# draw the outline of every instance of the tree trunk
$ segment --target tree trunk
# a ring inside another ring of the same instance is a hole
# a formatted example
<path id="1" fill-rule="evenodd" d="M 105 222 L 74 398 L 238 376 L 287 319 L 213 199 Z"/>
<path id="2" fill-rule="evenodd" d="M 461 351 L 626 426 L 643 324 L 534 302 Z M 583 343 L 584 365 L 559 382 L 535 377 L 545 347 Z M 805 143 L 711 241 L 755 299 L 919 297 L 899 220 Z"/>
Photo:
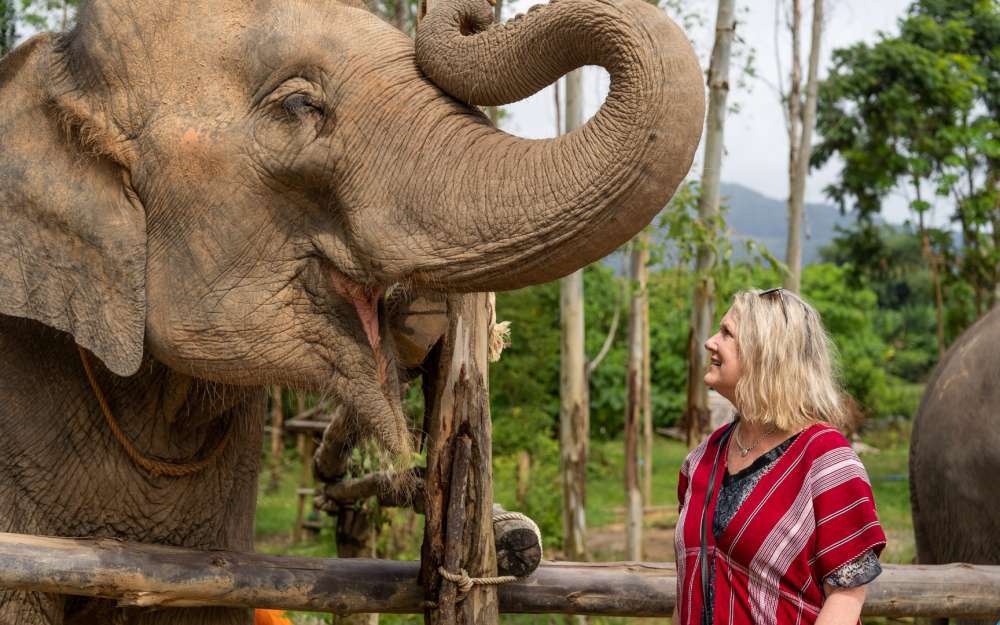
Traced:
<path id="1" fill-rule="evenodd" d="M 919 212 L 918 217 L 918 231 L 921 241 L 921 249 L 931 271 L 932 283 L 934 291 L 936 323 L 936 333 L 939 355 L 939 360 L 944 357 L 945 347 L 943 311 L 943 297 L 938 258 L 931 247 L 927 230 L 924 223 L 924 212 Z M 919 178 L 913 181 L 918 203 L 922 200 Z"/>
<path id="2" fill-rule="evenodd" d="M 583 270 L 579 270 L 560 280 L 561 338 L 560 437 L 560 469 L 562 477 L 564 545 L 565 558 L 582 561 L 587 560 L 585 507 L 586 495 L 586 472 L 589 432 L 589 391 L 586 370 Z M 565 102 L 566 108 L 565 121 L 566 133 L 583 125 L 581 77 L 581 70 L 575 70 L 566 76 Z"/>
<path id="3" fill-rule="evenodd" d="M 801 270 L 802 266 L 801 241 L 805 190 L 812 148 L 812 137 L 815 123 L 818 87 L 818 68 L 821 44 L 824 9 L 822 0 L 814 0 L 813 9 L 808 74 L 804 107 L 801 112 L 799 146 L 790 152 L 790 185 L 788 238 L 786 252 L 786 261 L 789 270 L 784 287 L 797 293 L 801 290 Z M 801 26 L 801 14 L 798 0 L 794 0 L 796 14 L 793 29 L 793 91 L 790 100 L 790 128 L 793 122 L 791 112 L 793 99 L 798 100 L 799 67 L 798 32 Z"/>
<path id="4" fill-rule="evenodd" d="M 729 67 L 735 27 L 734 14 L 734 0 L 719 0 L 715 36 L 708 81 L 710 95 L 707 122 L 704 163 L 698 209 L 700 221 L 707 224 L 714 223 L 719 211 L 720 175 L 724 138 L 724 127 L 729 86 Z M 715 262 L 715 254 L 711 245 L 700 245 L 697 254 L 691 325 L 688 349 L 688 375 L 687 410 L 685 415 L 687 444 L 692 447 L 699 443 L 707 428 L 709 414 L 707 390 L 703 380 L 707 363 L 704 343 L 709 338 L 714 320 L 714 306 L 715 288 L 712 272 Z"/>
<path id="5" fill-rule="evenodd" d="M 634 239 L 631 260 L 632 293 L 629 322 L 629 354 L 627 374 L 627 388 L 625 414 L 625 459 L 626 527 L 626 559 L 639 562 L 642 558 L 643 503 L 639 483 L 639 442 L 643 396 L 642 382 L 644 377 L 643 358 L 643 302 L 645 295 L 646 279 L 645 275 L 648 256 L 647 236 L 641 234 Z"/>
<path id="6" fill-rule="evenodd" d="M 788 24 L 792 42 L 791 69 L 789 90 L 786 97 L 787 115 L 787 128 L 789 144 L 788 177 L 789 181 L 788 224 L 785 259 L 788 271 L 784 280 L 784 287 L 797 292 L 800 279 L 801 210 L 796 211 L 795 196 L 795 183 L 798 170 L 802 121 L 801 75 L 801 0 L 791 0 L 791 22 Z"/>
<path id="7" fill-rule="evenodd" d="M 530 454 L 527 451 L 523 450 L 518 453 L 517 460 L 516 485 L 516 493 L 515 497 L 518 504 L 519 508 L 523 509 L 525 505 L 526 497 L 530 484 L 531 462 Z"/>
<path id="8" fill-rule="evenodd" d="M 395 26 L 401 31 L 412 36 L 412 32 L 410 27 L 409 0 L 396 0 L 394 15 Z"/>
<path id="9" fill-rule="evenodd" d="M 273 493 L 279 489 L 280 485 L 284 446 L 283 442 L 284 428 L 284 421 L 282 395 L 282 388 L 274 385 L 271 390 L 271 438 L 270 461 L 270 477 L 267 490 Z"/>
<path id="10" fill-rule="evenodd" d="M 335 536 L 338 558 L 373 558 L 375 554 L 375 536 L 370 513 L 364 501 L 358 501 L 355 506 L 344 506 L 337 511 L 337 523 Z M 378 613 L 358 613 L 347 615 L 334 615 L 332 622 L 337 625 L 377 625 L 379 618 Z"/>
<path id="11" fill-rule="evenodd" d="M 424 540 L 421 555 L 421 581 L 427 591 L 427 599 L 437 603 L 425 613 L 425 622 L 432 624 L 494 625 L 499 619 L 496 586 L 476 585 L 456 604 L 456 585 L 438 574 L 440 565 L 456 575 L 463 568 L 472 577 L 496 576 L 497 567 L 492 520 L 492 488 L 491 429 L 487 383 L 489 299 L 486 293 L 448 296 L 449 327 L 440 352 L 431 416 L 427 423 L 427 461 Z M 453 479 L 453 471 L 466 472 L 467 479 Z"/>
<path id="12" fill-rule="evenodd" d="M 642 394 L 643 436 L 643 477 L 642 481 L 643 493 L 643 507 L 652 506 L 653 445 L 654 441 L 654 434 L 652 412 L 651 362 L 650 329 L 648 278 L 648 267 L 645 267 L 643 273 L 643 308 L 642 312 L 643 326 L 642 330 L 643 344 L 643 354 L 642 358 L 643 368 Z"/>
<path id="13" fill-rule="evenodd" d="M 17 38 L 16 31 L 16 17 L 15 6 L 16 0 L 0 0 L 0 57 L 4 56 L 8 52 L 13 49 Z"/>
<path id="14" fill-rule="evenodd" d="M 993 209 L 991 216 L 993 243 L 993 250 L 997 261 L 994 267 L 993 280 L 994 287 L 991 294 L 990 307 L 1000 303 L 1000 164 L 991 164 L 988 185 L 993 190 L 995 199 Z"/>

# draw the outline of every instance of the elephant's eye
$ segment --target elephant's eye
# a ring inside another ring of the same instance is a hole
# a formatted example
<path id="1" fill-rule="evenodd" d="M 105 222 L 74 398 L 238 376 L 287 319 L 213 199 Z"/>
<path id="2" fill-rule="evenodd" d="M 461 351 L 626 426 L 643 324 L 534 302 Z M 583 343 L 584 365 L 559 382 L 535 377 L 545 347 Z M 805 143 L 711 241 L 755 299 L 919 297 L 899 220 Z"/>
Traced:
<path id="1" fill-rule="evenodd" d="M 323 115 L 324 111 L 323 107 L 308 95 L 301 93 L 294 93 L 282 99 L 282 107 L 286 113 L 299 117 L 310 115 Z"/>

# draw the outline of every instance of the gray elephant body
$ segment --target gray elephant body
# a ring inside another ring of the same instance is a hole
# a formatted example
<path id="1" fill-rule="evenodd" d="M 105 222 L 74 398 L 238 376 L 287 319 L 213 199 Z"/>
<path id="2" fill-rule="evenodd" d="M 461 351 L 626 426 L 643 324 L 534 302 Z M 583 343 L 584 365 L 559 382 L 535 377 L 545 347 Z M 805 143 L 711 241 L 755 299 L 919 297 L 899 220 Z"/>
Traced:
<path id="1" fill-rule="evenodd" d="M 157 458 L 183 460 L 201 457 L 225 436 L 228 440 L 215 465 L 186 478 L 154 477 L 133 463 L 111 432 L 87 380 L 73 338 L 30 320 L 0 316 L 0 393 L 0 532 L 77 537 L 107 537 L 150 543 L 248 551 L 253 549 L 253 524 L 264 399 L 263 391 L 194 380 L 149 359 L 133 377 L 121 378 L 102 370 L 98 379 L 122 431 L 143 451 Z M 94 623 L 244 623 L 247 610 L 221 610 L 195 611 L 164 610 L 144 615 L 112 610 L 113 603 L 78 600 L 58 596 L 0 591 L 0 624 L 63 623 Z"/>
<path id="2" fill-rule="evenodd" d="M 80 4 L 77 26 L 69 34 L 36 36 L 0 60 L 0 371 L 0 530 L 66 536 L 101 536 L 201 548 L 251 549 L 264 386 L 274 384 L 335 394 L 346 404 L 360 436 L 370 436 L 401 463 L 411 462 L 407 427 L 400 404 L 397 366 L 412 366 L 438 330 L 404 327 L 408 343 L 397 359 L 384 292 L 503 290 L 555 279 L 605 255 L 632 237 L 659 212 L 690 168 L 705 113 L 702 74 L 685 35 L 659 11 L 641 0 L 559 0 L 503 25 L 486 29 L 491 10 L 482 0 L 443 0 L 424 20 L 416 43 L 351 2 L 92 0 Z M 612 74 L 612 89 L 602 110 L 582 128 L 556 140 L 529 141 L 498 132 L 473 105 L 514 102 L 586 63 L 602 65 Z M 248 610 L 114 610 L 105 602 L 0 591 L 0 625 L 49 625 L 109 623 L 215 625 L 247 622 Z M 205 469 L 187 477 L 158 476 L 137 465 L 137 456 L 187 463 L 210 459 Z M 95 369 L 96 385 L 87 380 L 84 361 Z"/>
<path id="3" fill-rule="evenodd" d="M 913 424 L 910 454 L 910 487 L 918 563 L 941 564 L 955 562 L 1000 565 L 1000 435 L 1000 307 L 996 307 L 960 336 L 945 354 L 929 381 Z"/>

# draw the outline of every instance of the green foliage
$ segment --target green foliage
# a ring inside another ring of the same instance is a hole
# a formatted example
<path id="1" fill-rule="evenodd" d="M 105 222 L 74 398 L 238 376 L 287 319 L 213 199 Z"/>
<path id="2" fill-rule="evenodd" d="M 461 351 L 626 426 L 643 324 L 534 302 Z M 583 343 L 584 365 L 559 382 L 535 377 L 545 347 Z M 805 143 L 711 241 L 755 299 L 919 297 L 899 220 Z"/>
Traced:
<path id="1" fill-rule="evenodd" d="M 14 0 L 0 0 L 0 58 L 14 47 L 17 39 L 16 18 L 16 13 L 14 4 Z"/>
<path id="2" fill-rule="evenodd" d="M 509 453 L 522 449 L 533 450 L 542 443 L 533 440 L 555 436 L 559 411 L 559 374 L 560 328 L 559 284 L 555 282 L 497 295 L 498 319 L 512 321 L 512 345 L 504 351 L 502 359 L 490 368 L 492 404 L 497 454 Z M 624 323 L 620 322 L 611 349 L 591 378 L 591 424 L 596 435 L 614 436 L 620 430 L 624 412 L 625 338 Z M 596 263 L 584 271 L 586 334 L 586 351 L 591 358 L 598 353 L 605 339 L 617 306 L 623 319 L 626 315 L 621 282 L 608 267 Z"/>
<path id="3" fill-rule="evenodd" d="M 834 52 L 834 68 L 820 89 L 817 129 L 823 139 L 814 152 L 813 165 L 820 165 L 836 154 L 845 162 L 838 181 L 826 191 L 845 210 L 854 208 L 863 220 L 880 211 L 883 198 L 891 192 L 908 189 L 920 239 L 926 237 L 925 262 L 939 267 L 945 298 L 951 302 L 972 302 L 971 306 L 950 306 L 942 315 L 947 318 L 947 335 L 953 336 L 983 313 L 991 305 L 994 285 L 1000 280 L 1000 252 L 995 234 L 1000 225 L 1000 39 L 1000 6 L 989 0 L 917 0 L 901 22 L 899 36 L 883 35 L 875 44 L 862 43 Z M 926 215 L 935 204 L 934 199 L 952 205 L 952 222 L 959 226 L 960 241 L 947 229 L 926 228 Z"/>
<path id="4" fill-rule="evenodd" d="M 20 6 L 16 13 L 19 21 L 29 26 L 36 31 L 63 31 L 72 28 L 75 20 L 75 15 L 79 0 L 20 0 Z M 4 0 L 13 4 L 17 0 Z"/>

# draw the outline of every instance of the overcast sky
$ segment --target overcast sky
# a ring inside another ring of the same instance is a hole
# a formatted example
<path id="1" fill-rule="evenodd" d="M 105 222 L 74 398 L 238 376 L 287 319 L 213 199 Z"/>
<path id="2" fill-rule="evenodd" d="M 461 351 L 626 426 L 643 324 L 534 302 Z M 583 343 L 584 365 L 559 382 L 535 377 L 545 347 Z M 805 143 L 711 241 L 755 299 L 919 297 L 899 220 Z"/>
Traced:
<path id="1" fill-rule="evenodd" d="M 775 51 L 775 0 L 737 0 L 738 16 L 737 34 L 755 54 L 754 66 L 758 77 L 741 88 L 733 77 L 730 101 L 739 104 L 739 112 L 728 117 L 725 132 L 726 152 L 722 166 L 722 181 L 742 184 L 774 198 L 786 199 L 788 192 L 787 163 L 788 148 L 785 125 L 776 90 L 779 75 Z M 825 78 L 833 49 L 848 46 L 859 41 L 875 42 L 878 31 L 897 33 L 897 19 L 903 15 L 912 0 L 828 0 L 819 77 Z M 549 137 L 555 133 L 553 88 L 549 88 L 532 98 L 508 107 L 509 115 L 503 124 L 504 129 L 517 135 L 534 138 Z M 686 11 L 699 11 L 707 17 L 704 26 L 688 31 L 706 68 L 712 45 L 716 2 L 712 0 L 685 0 Z M 607 91 L 607 74 L 600 68 L 585 69 L 585 111 L 589 117 L 597 110 Z M 834 180 L 840 165 L 832 162 L 822 169 L 811 173 L 806 190 L 807 201 L 825 201 L 822 188 Z M 887 200 L 883 215 L 888 221 L 901 222 L 907 218 L 906 197 L 896 196 Z M 789 72 L 790 42 L 783 21 L 778 43 L 784 75 Z M 808 12 L 804 17 L 803 74 L 806 70 L 810 19 Z M 536 2 L 529 0 L 516 0 L 508 16 L 523 11 Z M 805 8 L 811 7 L 812 1 L 802 0 Z M 700 175 L 700 164 L 696 164 L 694 172 Z M 943 216 L 948 211 L 938 210 Z"/>

